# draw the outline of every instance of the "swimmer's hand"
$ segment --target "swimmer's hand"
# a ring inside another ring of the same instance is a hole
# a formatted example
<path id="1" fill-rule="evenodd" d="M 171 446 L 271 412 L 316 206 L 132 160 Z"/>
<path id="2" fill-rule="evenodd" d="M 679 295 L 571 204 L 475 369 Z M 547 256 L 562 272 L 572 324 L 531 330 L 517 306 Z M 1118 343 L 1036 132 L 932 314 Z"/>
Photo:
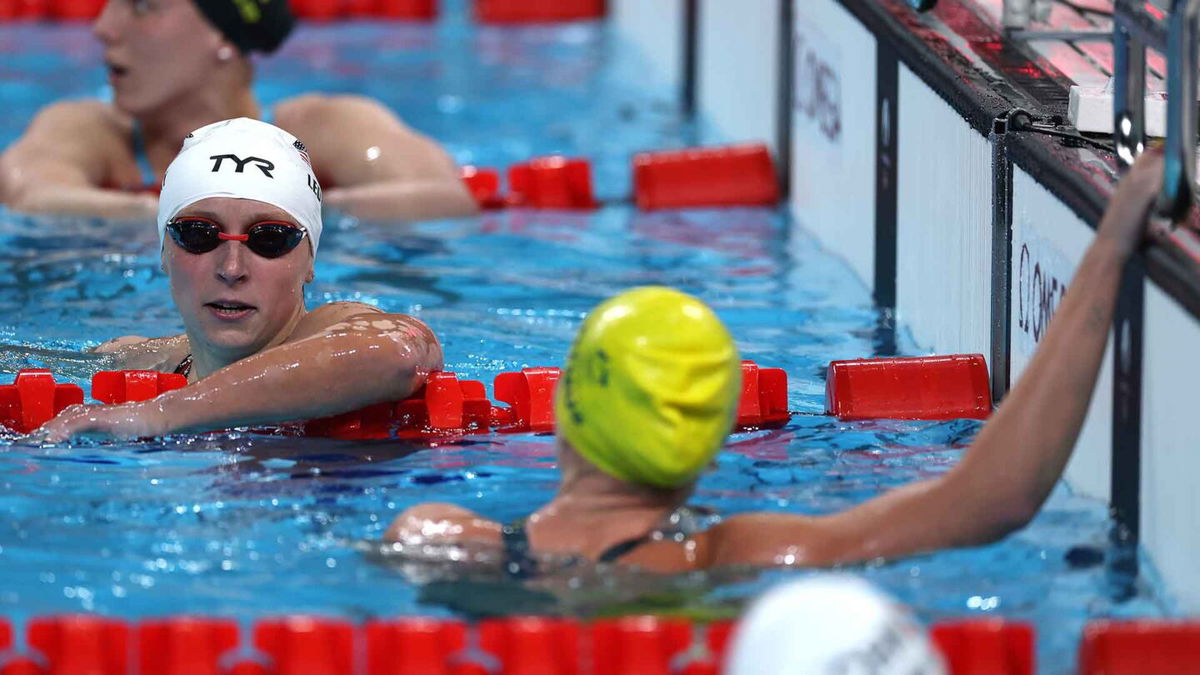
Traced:
<path id="1" fill-rule="evenodd" d="M 1111 241 L 1124 256 L 1129 256 L 1138 248 L 1147 230 L 1147 224 L 1151 219 L 1156 198 L 1162 186 L 1163 170 L 1163 156 L 1160 150 L 1151 149 L 1143 153 L 1120 182 L 1110 201 L 1099 226 L 1097 236 Z"/>
<path id="2" fill-rule="evenodd" d="M 66 408 L 57 416 L 26 437 L 26 441 L 38 443 L 61 443 L 84 434 L 100 435 L 122 440 L 128 439 L 159 436 L 169 432 L 162 407 L 154 400 L 115 405 L 73 405 Z"/>

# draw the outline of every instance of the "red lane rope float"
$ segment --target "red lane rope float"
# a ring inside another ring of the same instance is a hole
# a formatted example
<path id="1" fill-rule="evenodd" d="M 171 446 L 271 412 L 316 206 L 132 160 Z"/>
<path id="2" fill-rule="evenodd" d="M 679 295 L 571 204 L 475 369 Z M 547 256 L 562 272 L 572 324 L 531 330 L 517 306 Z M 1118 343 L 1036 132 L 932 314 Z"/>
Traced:
<path id="1" fill-rule="evenodd" d="M 633 183 L 637 206 L 643 210 L 695 207 L 748 206 L 769 206 L 778 203 L 779 193 L 777 173 L 767 146 L 763 144 L 752 144 L 640 153 L 633 159 Z"/>
<path id="2" fill-rule="evenodd" d="M 87 673 L 93 675 L 124 675 L 129 672 L 130 630 L 127 624 L 119 620 L 90 615 L 71 615 L 36 619 L 30 623 L 26 634 L 29 646 L 44 656 L 49 666 L 48 673 Z"/>
<path id="3" fill-rule="evenodd" d="M 504 431 L 525 432 L 553 432 L 555 424 L 554 392 L 561 375 L 561 369 L 550 367 L 524 369 L 519 372 L 501 373 L 494 379 L 493 392 L 498 401 L 510 404 L 508 408 L 494 407 L 492 418 L 493 425 Z"/>
<path id="4" fill-rule="evenodd" d="M 960 418 L 986 419 L 991 413 L 990 385 L 986 362 L 982 354 L 941 356 L 863 359 L 831 362 L 828 367 L 826 385 L 826 412 L 844 420 L 880 418 L 901 419 L 941 420 Z"/>
<path id="5" fill-rule="evenodd" d="M 49 369 L 22 369 L 11 385 L 0 385 L 0 425 L 19 433 L 29 433 L 54 417 L 67 406 L 83 402 L 83 391 L 79 386 L 70 384 L 57 384 Z"/>
<path id="6" fill-rule="evenodd" d="M 438 8 L 436 0 L 289 0 L 293 12 L 301 19 L 319 21 L 329 21 L 347 17 L 356 18 L 372 18 L 421 21 L 429 21 L 437 18 Z"/>
<path id="7" fill-rule="evenodd" d="M 227 619 L 211 619 L 185 616 L 163 619 L 148 620 L 141 623 L 136 629 L 136 649 L 141 673 L 187 673 L 191 675 L 221 675 L 218 665 L 223 655 L 235 649 L 239 643 L 239 627 L 235 621 Z"/>
<path id="8" fill-rule="evenodd" d="M 0 20 L 38 20 L 46 18 L 49 14 L 49 0 L 0 0 Z"/>
<path id="9" fill-rule="evenodd" d="M 483 23 L 498 24 L 554 22 L 603 18 L 606 13 L 606 0 L 475 0 L 474 9 L 476 19 Z"/>
<path id="10" fill-rule="evenodd" d="M 701 636 L 698 625 L 681 619 L 646 616 L 627 616 L 584 623 L 573 619 L 523 616 L 483 621 L 473 627 L 461 621 L 417 617 L 370 621 L 360 626 L 346 620 L 301 616 L 262 619 L 255 622 L 250 640 L 243 640 L 235 621 L 224 618 L 178 617 L 132 622 L 90 615 L 36 617 L 26 626 L 26 648 L 0 663 L 1 675 L 58 675 L 62 674 L 127 675 L 136 662 L 141 673 L 186 673 L 194 675 L 397 675 L 415 672 L 457 674 L 502 672 L 512 675 L 654 675 L 712 675 L 718 672 L 736 626 L 731 620 L 708 624 Z M 1079 672 L 1083 675 L 1180 675 L 1200 672 L 1200 622 L 1152 621 L 1095 621 L 1085 627 L 1080 646 Z M 1035 632 L 1028 623 L 997 620 L 938 621 L 929 633 L 953 674 L 1032 675 L 1035 668 Z M 0 649 L 10 649 L 14 641 L 9 623 L 0 617 Z M 252 646 L 262 653 L 254 659 L 243 657 L 238 650 Z"/>
<path id="11" fill-rule="evenodd" d="M 479 645 L 481 650 L 496 657 L 500 666 L 498 673 L 576 673 L 581 659 L 582 629 L 578 622 L 570 619 L 538 617 L 515 617 L 483 621 L 478 625 Z"/>
<path id="12" fill-rule="evenodd" d="M 1089 624 L 1085 629 L 1080 647 L 1078 672 L 1082 675 L 1179 675 L 1200 673 L 1200 622 L 1186 622 L 1151 620 L 1130 620 L 1126 621 L 1100 621 Z"/>
<path id="13" fill-rule="evenodd" d="M 1035 675 L 1035 642 L 1034 629 L 1028 623 L 999 620 L 971 620 L 936 624 L 930 631 L 930 637 L 946 659 L 950 674 L 1023 675 Z"/>
<path id="14" fill-rule="evenodd" d="M 597 208 L 598 204 L 593 195 L 590 163 L 584 159 L 559 156 L 537 157 L 528 161 L 510 166 L 508 170 L 509 206 L 545 209 L 587 210 Z"/>
<path id="15" fill-rule="evenodd" d="M 467 626 L 464 622 L 421 618 L 369 621 L 364 628 L 366 643 L 367 672 L 371 675 L 404 675 L 410 673 L 445 673 L 452 656 L 463 650 L 467 643 Z"/>
<path id="16" fill-rule="evenodd" d="M 485 210 L 500 209 L 506 204 L 500 193 L 499 173 L 495 170 L 468 165 L 460 168 L 460 176 L 480 208 Z"/>
<path id="17" fill-rule="evenodd" d="M 489 431 L 546 433 L 554 431 L 554 391 L 562 372 L 558 368 L 544 367 L 497 374 L 493 382 L 494 396 L 502 405 L 492 404 L 481 381 L 459 380 L 455 372 L 431 372 L 424 386 L 409 398 L 396 402 L 385 402 L 333 416 L 311 420 L 299 425 L 299 431 L 305 435 L 354 440 L 381 439 L 395 436 L 406 438 L 485 433 Z M 57 384 L 49 370 L 29 369 L 20 371 L 12 385 L 0 385 L 0 425 L 18 433 L 29 433 L 72 404 L 84 402 L 83 390 L 75 384 Z M 737 411 L 736 428 L 743 430 L 783 425 L 791 418 L 787 405 L 787 375 L 781 368 L 761 368 L 752 361 L 744 361 L 742 389 Z M 108 405 L 147 400 L 187 385 L 186 377 L 149 371 L 100 371 L 92 377 L 92 398 Z"/>
<path id="18" fill-rule="evenodd" d="M 356 661 L 356 647 L 357 629 L 353 623 L 343 620 L 296 616 L 257 622 L 254 629 L 254 645 L 272 659 L 273 667 L 268 671 L 273 675 L 338 675 L 359 672 Z"/>
<path id="19" fill-rule="evenodd" d="M 98 17 L 105 4 L 105 0 L 51 0 L 49 4 L 49 14 L 51 18 L 68 21 L 89 21 Z"/>
<path id="20" fill-rule="evenodd" d="M 186 377 L 180 374 L 149 371 L 126 370 L 124 371 L 101 371 L 92 376 L 92 398 L 103 403 L 112 404 L 148 400 L 168 391 L 181 388 L 187 385 Z"/>

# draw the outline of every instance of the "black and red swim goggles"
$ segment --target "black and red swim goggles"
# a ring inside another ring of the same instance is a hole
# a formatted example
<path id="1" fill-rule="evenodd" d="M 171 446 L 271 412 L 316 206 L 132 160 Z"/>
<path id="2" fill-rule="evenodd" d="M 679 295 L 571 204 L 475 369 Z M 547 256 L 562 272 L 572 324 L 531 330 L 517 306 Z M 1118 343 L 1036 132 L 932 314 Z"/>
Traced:
<path id="1" fill-rule="evenodd" d="M 224 241 L 240 241 L 256 255 L 271 259 L 285 255 L 298 246 L 307 237 L 307 231 L 291 223 L 275 220 L 264 220 L 251 225 L 244 234 L 228 234 L 222 231 L 220 224 L 213 220 L 197 216 L 174 218 L 166 224 L 166 230 L 177 245 L 188 253 L 199 255 L 213 251 Z"/>

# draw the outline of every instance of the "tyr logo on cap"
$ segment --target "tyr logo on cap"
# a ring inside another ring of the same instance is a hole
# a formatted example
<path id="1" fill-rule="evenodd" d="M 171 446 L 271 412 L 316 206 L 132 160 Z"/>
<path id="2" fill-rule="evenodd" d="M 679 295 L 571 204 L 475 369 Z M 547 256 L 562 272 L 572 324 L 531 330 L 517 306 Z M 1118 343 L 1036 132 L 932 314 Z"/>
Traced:
<path id="1" fill-rule="evenodd" d="M 247 163 L 254 162 L 266 177 L 274 179 L 271 173 L 275 168 L 274 163 L 266 159 L 252 156 L 242 159 L 233 154 L 212 155 L 208 158 L 214 160 L 212 172 L 218 172 L 224 159 L 231 159 L 236 165 L 235 172 L 242 173 Z"/>

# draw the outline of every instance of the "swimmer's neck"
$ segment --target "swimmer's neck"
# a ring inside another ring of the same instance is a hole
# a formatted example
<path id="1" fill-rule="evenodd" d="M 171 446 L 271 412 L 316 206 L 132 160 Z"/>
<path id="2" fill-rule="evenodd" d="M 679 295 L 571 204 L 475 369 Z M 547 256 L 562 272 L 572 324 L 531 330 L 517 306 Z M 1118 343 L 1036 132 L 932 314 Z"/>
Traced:
<path id="1" fill-rule="evenodd" d="M 560 436 L 558 452 L 562 480 L 558 491 L 553 499 L 531 516 L 531 520 L 556 521 L 572 524 L 575 529 L 581 529 L 578 524 L 601 520 L 617 539 L 638 536 L 653 529 L 667 515 L 684 504 L 692 492 L 691 484 L 674 490 L 664 490 L 631 484 L 606 474 L 587 463 Z"/>
<path id="2" fill-rule="evenodd" d="M 161 107 L 143 114 L 134 116 L 140 126 L 147 146 L 167 146 L 173 156 L 188 133 L 213 122 L 240 117 L 261 118 L 261 108 L 248 84 L 227 83 L 223 86 L 198 87 L 183 98 L 173 100 Z"/>
<path id="3" fill-rule="evenodd" d="M 203 340 L 189 333 L 188 338 L 192 352 L 192 370 L 188 382 L 196 382 L 229 365 L 246 358 L 260 354 L 272 348 L 288 342 L 295 332 L 298 325 L 307 312 L 302 302 L 285 325 L 267 344 L 256 350 L 248 352 L 244 350 L 228 350 L 206 344 Z"/>

